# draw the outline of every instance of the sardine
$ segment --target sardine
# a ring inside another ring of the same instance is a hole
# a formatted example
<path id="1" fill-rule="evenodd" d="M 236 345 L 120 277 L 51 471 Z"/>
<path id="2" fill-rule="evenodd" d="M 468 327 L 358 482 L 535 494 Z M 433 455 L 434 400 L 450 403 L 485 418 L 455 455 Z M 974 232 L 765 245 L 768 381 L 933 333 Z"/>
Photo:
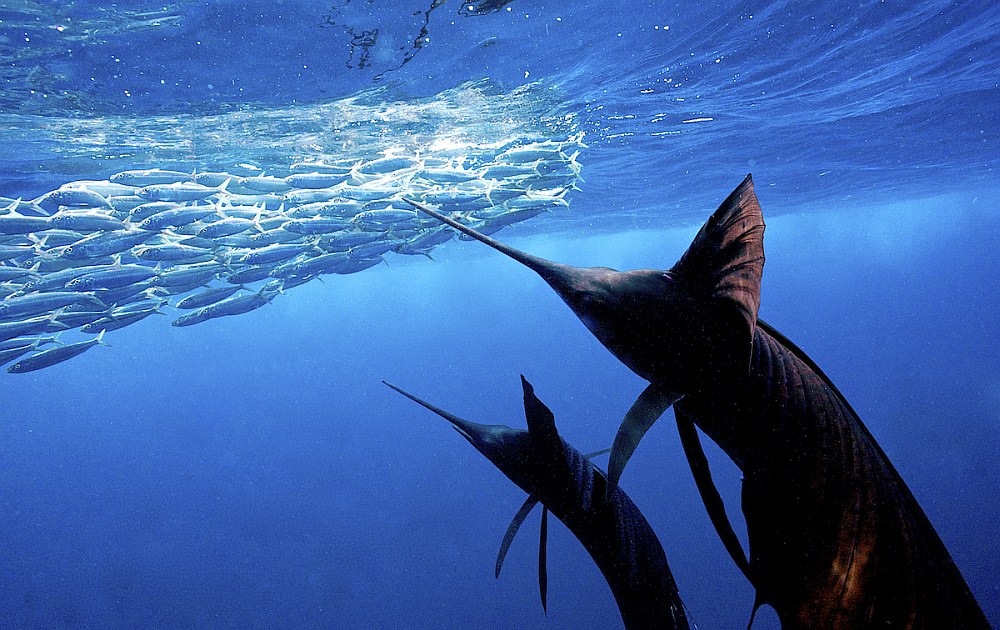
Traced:
<path id="1" fill-rule="evenodd" d="M 33 371 L 54 365 L 75 357 L 96 345 L 107 345 L 102 342 L 105 331 L 101 331 L 95 338 L 90 340 L 49 349 L 19 360 L 6 369 L 11 373 L 21 373 Z"/>

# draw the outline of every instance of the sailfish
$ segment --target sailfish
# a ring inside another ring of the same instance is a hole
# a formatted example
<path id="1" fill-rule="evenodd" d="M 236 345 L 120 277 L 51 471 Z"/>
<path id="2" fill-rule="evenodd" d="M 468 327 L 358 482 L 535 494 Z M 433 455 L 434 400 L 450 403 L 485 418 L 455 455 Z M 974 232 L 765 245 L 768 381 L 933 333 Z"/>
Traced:
<path id="1" fill-rule="evenodd" d="M 649 383 L 627 413 L 615 437 L 608 472 L 608 487 L 614 487 L 643 434 L 672 405 L 682 444 L 710 518 L 730 556 L 755 589 L 754 613 L 763 603 L 772 606 L 785 629 L 927 628 L 990 628 L 989 623 L 936 531 L 887 456 L 837 387 L 802 350 L 758 316 L 764 259 L 764 220 L 749 174 L 702 226 L 687 250 L 670 269 L 618 271 L 607 267 L 582 268 L 556 263 L 511 248 L 419 203 L 407 203 L 507 255 L 540 275 L 605 347 L 625 365 Z M 696 427 L 714 441 L 743 473 L 741 503 L 750 548 L 745 553 L 713 483 Z"/>
<path id="2" fill-rule="evenodd" d="M 427 402 L 391 384 L 386 385 L 449 421 L 460 434 L 529 496 L 513 520 L 502 543 L 496 566 L 497 578 L 507 551 L 521 523 L 540 501 L 543 506 L 539 550 L 539 585 L 544 609 L 546 605 L 547 576 L 546 565 L 547 517 L 549 510 L 570 529 L 595 561 L 612 590 L 626 628 L 640 630 L 655 628 L 666 630 L 688 630 L 691 625 L 661 544 L 648 522 L 629 497 L 618 487 L 608 487 L 605 475 L 589 461 L 596 453 L 585 455 L 564 441 L 557 432 L 553 413 L 537 397 L 531 384 L 521 376 L 527 431 L 503 425 L 485 425 L 462 419 Z"/>

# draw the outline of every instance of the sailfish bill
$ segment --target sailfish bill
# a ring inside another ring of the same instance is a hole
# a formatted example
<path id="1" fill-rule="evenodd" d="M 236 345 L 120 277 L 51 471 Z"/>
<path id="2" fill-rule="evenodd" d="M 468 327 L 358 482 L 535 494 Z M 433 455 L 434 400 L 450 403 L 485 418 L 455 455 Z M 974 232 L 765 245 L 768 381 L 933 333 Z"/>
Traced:
<path id="1" fill-rule="evenodd" d="M 463 224 L 420 203 L 404 198 L 407 203 L 469 236 L 484 243 L 530 268 L 543 278 L 584 322 L 595 335 L 601 338 L 599 322 L 592 319 L 584 302 L 589 300 L 589 292 L 606 285 L 617 275 L 622 273 L 609 268 L 578 268 L 556 263 L 520 251 L 497 241 Z M 680 395 L 651 384 L 643 393 L 627 414 L 615 438 L 609 465 L 609 486 L 616 486 L 626 464 L 643 436 L 652 425 Z M 637 283 L 645 280 L 632 272 Z M 623 361 L 623 357 L 609 347 Z"/>
<path id="2" fill-rule="evenodd" d="M 549 261 L 515 250 L 421 204 L 408 203 L 538 272 L 607 349 L 650 385 L 629 411 L 615 441 L 608 483 L 611 487 L 647 428 L 672 404 L 692 471 L 710 516 L 728 551 L 757 591 L 755 606 L 765 602 L 774 608 L 784 628 L 940 627 L 989 628 L 985 615 L 921 507 L 870 432 L 832 382 L 803 351 L 758 316 L 764 260 L 764 220 L 749 174 L 702 226 L 686 252 L 671 269 L 619 271 L 603 267 L 579 268 Z M 744 474 L 742 504 L 749 541 L 749 558 L 743 552 L 728 520 L 700 448 L 695 425 L 719 445 Z"/>

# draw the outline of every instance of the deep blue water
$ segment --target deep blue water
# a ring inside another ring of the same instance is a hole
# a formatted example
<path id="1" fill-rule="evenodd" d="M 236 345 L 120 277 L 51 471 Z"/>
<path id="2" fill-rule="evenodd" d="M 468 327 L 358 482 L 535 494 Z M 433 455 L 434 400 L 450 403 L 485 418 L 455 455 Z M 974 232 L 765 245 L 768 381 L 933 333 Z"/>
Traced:
<path id="1" fill-rule="evenodd" d="M 347 1 L 336 2 L 184 2 L 101 10 L 78 3 L 7 2 L 1 7 L 0 196 L 31 198 L 67 182 L 142 166 L 201 170 L 248 161 L 266 170 L 343 146 L 373 156 L 387 146 L 431 144 L 436 138 L 561 137 L 584 131 L 583 181 L 566 208 L 499 233 L 512 244 L 560 262 L 621 268 L 670 267 L 687 246 L 699 223 L 752 170 L 768 225 L 761 315 L 808 352 L 851 401 L 924 507 L 993 624 L 1000 625 L 999 456 L 1000 382 L 997 273 L 1000 142 L 1000 9 L 992 2 L 864 2 L 804 8 L 798 3 L 512 3 L 476 16 L 458 3 Z M 536 588 L 536 513 L 514 543 L 499 581 L 492 576 L 496 549 L 524 494 L 436 418 L 380 385 L 384 378 L 471 420 L 523 426 L 518 373 L 531 380 L 568 441 L 584 451 L 609 446 L 620 419 L 645 384 L 610 355 L 536 276 L 474 242 L 453 241 L 435 250 L 436 262 L 389 255 L 387 265 L 298 287 L 256 312 L 180 329 L 155 316 L 107 337 L 110 345 L 48 370 L 0 378 L 0 627 L 434 628 L 620 627 L 612 595 L 584 549 L 554 520 L 550 531 L 548 615 L 541 612 Z M 754 597 L 711 530 L 668 417 L 646 436 L 622 482 L 659 534 L 692 617 L 703 629 L 744 627 Z M 739 471 L 713 448 L 712 467 L 733 518 L 738 519 Z M 777 628 L 774 613 L 764 610 L 753 627 Z"/>

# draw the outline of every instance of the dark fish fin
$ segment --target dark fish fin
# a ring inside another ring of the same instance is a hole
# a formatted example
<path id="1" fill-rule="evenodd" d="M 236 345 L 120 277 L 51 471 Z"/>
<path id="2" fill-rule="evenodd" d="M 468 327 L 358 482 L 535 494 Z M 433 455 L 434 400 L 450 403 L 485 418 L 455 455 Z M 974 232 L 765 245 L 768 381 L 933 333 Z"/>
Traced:
<path id="1" fill-rule="evenodd" d="M 529 514 L 538 503 L 540 501 L 533 496 L 529 496 L 524 502 L 509 525 L 506 532 L 500 548 L 496 562 L 495 571 L 495 577 L 499 578 L 504 560 L 515 536 L 521 526 Z"/>
<path id="2" fill-rule="evenodd" d="M 849 402 L 833 382 L 813 360 L 803 350 L 774 327 L 763 320 L 757 319 L 757 325 L 777 341 L 818 375 L 831 390 L 854 418 L 880 454 L 891 468 L 891 462 L 867 428 Z"/>
<path id="3" fill-rule="evenodd" d="M 747 579 L 753 584 L 749 562 L 728 517 L 721 497 L 712 479 L 711 472 L 695 426 L 690 417 L 680 409 L 675 408 L 674 412 L 680 440 L 690 467 L 696 484 L 710 519 L 725 548 L 737 566 Z"/>
<path id="4" fill-rule="evenodd" d="M 747 175 L 743 182 L 734 190 L 701 228 L 688 249 L 670 271 L 694 290 L 735 309 L 745 324 L 747 352 L 749 357 L 760 301 L 760 289 L 764 260 L 763 236 L 765 227 L 759 203 L 755 194 L 751 176 Z"/>
<path id="5" fill-rule="evenodd" d="M 524 400 L 525 413 L 529 434 L 545 445 L 561 445 L 553 414 L 535 395 L 532 385 L 521 375 Z"/>
<path id="6" fill-rule="evenodd" d="M 595 457 L 611 452 L 612 448 L 607 448 L 588 453 L 584 455 L 585 459 L 589 460 Z"/>
<path id="7" fill-rule="evenodd" d="M 772 326 L 758 318 L 757 325 L 766 332 L 819 376 L 835 395 L 853 417 L 858 427 L 867 438 L 875 451 L 884 462 L 895 483 L 896 491 L 902 493 L 912 505 L 916 513 L 930 524 L 923 510 L 882 448 L 850 403 L 828 376 L 823 371 L 803 350 Z"/>
<path id="8" fill-rule="evenodd" d="M 755 597 L 751 614 L 748 623 L 747 630 L 751 630 L 752 625 L 755 618 L 756 614 L 760 608 L 765 602 L 761 596 L 759 591 L 755 592 Z"/>
<path id="9" fill-rule="evenodd" d="M 680 396 L 651 383 L 640 395 L 627 413 L 618 430 L 612 448 L 608 470 L 608 492 L 612 491 L 617 484 L 627 463 L 644 435 L 653 424 Z"/>
<path id="10" fill-rule="evenodd" d="M 547 567 L 546 562 L 548 510 L 543 505 L 539 544 L 539 559 L 538 576 L 541 600 L 543 610 L 547 615 Z"/>

